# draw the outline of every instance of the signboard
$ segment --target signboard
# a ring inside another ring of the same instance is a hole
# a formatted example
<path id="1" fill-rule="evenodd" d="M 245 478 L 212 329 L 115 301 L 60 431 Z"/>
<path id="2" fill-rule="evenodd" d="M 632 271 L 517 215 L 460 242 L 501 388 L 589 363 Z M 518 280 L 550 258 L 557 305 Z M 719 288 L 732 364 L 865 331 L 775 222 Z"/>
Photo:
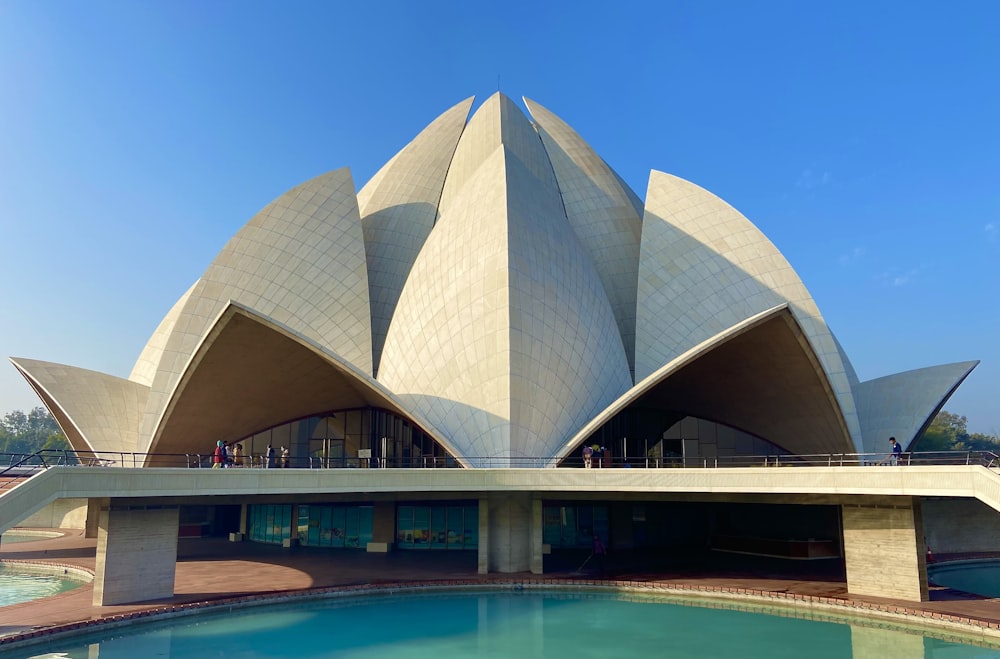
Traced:
<path id="1" fill-rule="evenodd" d="M 358 452 L 358 458 L 371 458 L 371 449 L 359 449 Z"/>

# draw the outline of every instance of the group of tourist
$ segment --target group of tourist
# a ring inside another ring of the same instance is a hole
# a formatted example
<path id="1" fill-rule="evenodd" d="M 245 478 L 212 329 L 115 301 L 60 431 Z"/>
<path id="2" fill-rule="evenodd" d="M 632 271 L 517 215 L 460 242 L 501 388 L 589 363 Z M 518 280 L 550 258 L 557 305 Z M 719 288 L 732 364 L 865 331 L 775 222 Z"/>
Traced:
<path id="1" fill-rule="evenodd" d="M 214 452 L 212 462 L 212 468 L 246 467 L 247 463 L 242 444 L 236 443 L 231 451 L 224 441 L 218 440 Z M 280 454 L 279 461 L 276 465 L 276 455 L 273 446 L 269 444 L 264 455 L 261 456 L 262 468 L 289 468 L 290 454 L 288 447 L 279 447 Z"/>
<path id="2" fill-rule="evenodd" d="M 611 453 L 606 447 L 596 444 L 584 446 L 582 454 L 585 468 L 591 468 L 595 458 L 599 466 L 611 466 Z"/>

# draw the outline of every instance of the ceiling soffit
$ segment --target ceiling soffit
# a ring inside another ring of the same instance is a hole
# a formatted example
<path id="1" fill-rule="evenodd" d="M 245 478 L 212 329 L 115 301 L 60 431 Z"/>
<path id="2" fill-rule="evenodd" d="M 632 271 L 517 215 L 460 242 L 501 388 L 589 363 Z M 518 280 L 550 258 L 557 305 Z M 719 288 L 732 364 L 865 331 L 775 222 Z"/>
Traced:
<path id="1" fill-rule="evenodd" d="M 397 405 L 369 385 L 347 367 L 338 364 L 286 332 L 268 324 L 248 311 L 232 305 L 222 316 L 201 347 L 181 381 L 159 428 L 151 452 L 166 453 L 205 453 L 212 450 L 217 440 L 235 441 L 260 430 L 325 411 L 370 405 L 380 407 L 409 418 Z"/>
<path id="2" fill-rule="evenodd" d="M 635 405 L 671 410 L 723 424 L 756 435 L 797 454 L 855 452 L 854 448 L 835 397 L 819 363 L 798 325 L 787 310 L 740 333 L 677 370 L 638 399 Z"/>

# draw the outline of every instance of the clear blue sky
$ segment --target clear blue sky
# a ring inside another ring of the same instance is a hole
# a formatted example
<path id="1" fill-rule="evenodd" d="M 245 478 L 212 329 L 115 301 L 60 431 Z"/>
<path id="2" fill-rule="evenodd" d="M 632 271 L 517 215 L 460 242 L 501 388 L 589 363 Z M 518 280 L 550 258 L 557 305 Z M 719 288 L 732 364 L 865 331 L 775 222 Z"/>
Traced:
<path id="1" fill-rule="evenodd" d="M 234 233 L 264 205 L 301 181 L 349 165 L 358 187 L 439 113 L 472 94 L 481 102 L 495 90 L 536 100 L 570 123 L 643 198 L 650 168 L 673 173 L 703 186 L 739 209 L 771 239 L 796 269 L 863 379 L 950 361 L 983 360 L 945 408 L 968 417 L 970 431 L 1000 434 L 1000 17 L 1000 1 L 712 2 L 409 2 L 169 2 L 1 0 L 0 13 L 0 355 L 46 359 L 125 377 L 159 321 Z M 15 369 L 0 364 L 0 414 L 41 404 Z"/>

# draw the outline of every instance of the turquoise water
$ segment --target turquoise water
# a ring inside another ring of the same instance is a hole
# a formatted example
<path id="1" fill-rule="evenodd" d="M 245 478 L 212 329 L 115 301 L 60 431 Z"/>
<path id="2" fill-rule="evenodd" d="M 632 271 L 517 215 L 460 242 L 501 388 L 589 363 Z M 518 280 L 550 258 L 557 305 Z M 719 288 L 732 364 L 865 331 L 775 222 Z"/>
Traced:
<path id="1" fill-rule="evenodd" d="M 966 592 L 993 598 L 1000 598 L 1000 559 L 979 559 L 977 560 L 956 561 L 928 566 L 928 578 L 935 584 Z"/>
<path id="2" fill-rule="evenodd" d="M 38 573 L 29 569 L 20 569 L 9 564 L 0 566 L 0 607 L 29 601 L 62 593 L 82 585 L 82 582 L 61 576 Z"/>
<path id="3" fill-rule="evenodd" d="M 59 537 L 61 534 L 53 532 L 25 531 L 11 530 L 3 533 L 0 537 L 0 545 L 6 545 L 12 543 L 35 541 L 55 537 Z"/>
<path id="4" fill-rule="evenodd" d="M 118 659 L 141 657 L 188 659 L 212 657 L 283 658 L 472 658 L 532 657 L 571 658 L 608 657 L 623 658 L 780 658 L 901 657 L 941 658 L 1000 657 L 1000 649 L 966 645 L 906 631 L 834 621 L 780 616 L 716 606 L 690 606 L 647 597 L 534 591 L 492 592 L 359 597 L 348 600 L 316 600 L 277 607 L 263 607 L 174 619 L 171 623 L 136 624 L 126 630 L 113 630 L 102 636 L 59 641 L 22 651 L 16 656 Z"/>

